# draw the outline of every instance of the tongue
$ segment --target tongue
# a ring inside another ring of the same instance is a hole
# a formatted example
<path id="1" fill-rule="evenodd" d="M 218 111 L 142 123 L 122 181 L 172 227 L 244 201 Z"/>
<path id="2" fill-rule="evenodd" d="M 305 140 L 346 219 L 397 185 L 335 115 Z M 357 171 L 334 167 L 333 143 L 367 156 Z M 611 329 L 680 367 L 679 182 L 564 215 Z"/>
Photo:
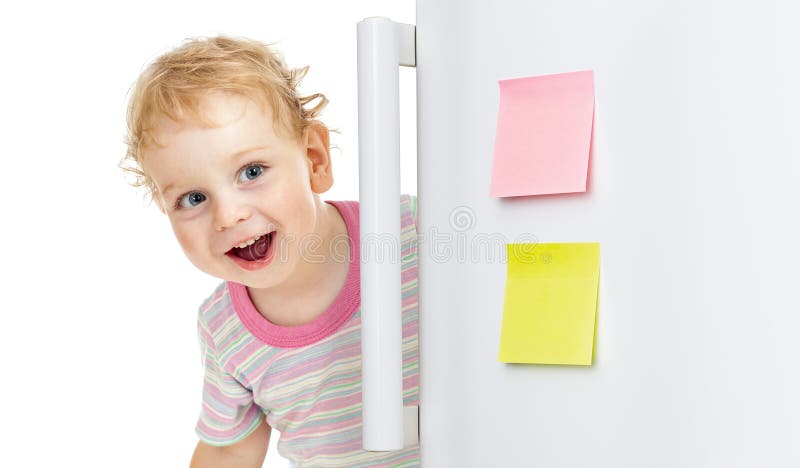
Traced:
<path id="1" fill-rule="evenodd" d="M 252 261 L 264 258 L 267 252 L 272 235 L 272 232 L 269 235 L 263 236 L 252 244 L 243 248 L 234 247 L 233 253 L 239 257 L 249 261 Z"/>

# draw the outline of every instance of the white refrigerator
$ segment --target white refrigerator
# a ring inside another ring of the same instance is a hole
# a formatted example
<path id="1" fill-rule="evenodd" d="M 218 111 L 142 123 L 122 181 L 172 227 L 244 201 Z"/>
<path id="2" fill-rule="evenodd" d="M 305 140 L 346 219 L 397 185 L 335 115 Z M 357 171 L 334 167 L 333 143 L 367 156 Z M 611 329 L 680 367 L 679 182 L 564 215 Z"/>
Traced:
<path id="1" fill-rule="evenodd" d="M 417 76 L 421 400 L 419 430 L 424 468 L 515 467 L 579 468 L 800 467 L 800 140 L 800 5 L 789 1 L 536 1 L 418 0 L 413 61 Z M 475 240 L 488 236 L 510 242 L 523 238 L 544 242 L 598 242 L 601 254 L 595 349 L 591 366 L 505 364 L 498 361 L 507 264 L 501 259 L 472 254 Z M 580 70 L 594 72 L 595 112 L 587 190 L 581 193 L 497 198 L 489 195 L 501 80 Z"/>

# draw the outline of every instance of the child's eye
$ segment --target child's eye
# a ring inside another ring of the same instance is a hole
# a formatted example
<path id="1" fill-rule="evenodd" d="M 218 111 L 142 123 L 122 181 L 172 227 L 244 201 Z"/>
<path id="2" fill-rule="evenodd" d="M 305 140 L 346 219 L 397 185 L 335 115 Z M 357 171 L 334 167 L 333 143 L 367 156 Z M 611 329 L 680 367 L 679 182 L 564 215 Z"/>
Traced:
<path id="1" fill-rule="evenodd" d="M 190 192 L 186 194 L 179 197 L 175 205 L 175 209 L 180 209 L 192 207 L 204 201 L 206 197 L 202 193 L 198 192 Z M 188 206 L 184 203 L 185 199 L 189 201 L 190 205 Z"/>
<path id="2" fill-rule="evenodd" d="M 252 180 L 260 176 L 263 172 L 264 166 L 257 164 L 249 165 L 242 170 L 241 174 L 244 174 L 247 180 Z M 240 182 L 246 182 L 246 180 L 242 180 L 240 176 Z"/>

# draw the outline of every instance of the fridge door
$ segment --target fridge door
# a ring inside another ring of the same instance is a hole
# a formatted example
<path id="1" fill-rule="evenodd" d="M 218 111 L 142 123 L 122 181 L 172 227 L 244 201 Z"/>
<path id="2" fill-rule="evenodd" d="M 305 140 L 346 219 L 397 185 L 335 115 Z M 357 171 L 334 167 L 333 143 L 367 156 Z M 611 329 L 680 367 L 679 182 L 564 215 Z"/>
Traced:
<path id="1" fill-rule="evenodd" d="M 421 346 L 421 448 L 424 467 L 776 467 L 800 467 L 800 379 L 798 375 L 800 228 L 798 217 L 800 150 L 798 140 L 800 93 L 797 56 L 799 7 L 790 2 L 652 1 L 521 1 L 433 0 L 417 2 L 418 173 Z M 500 79 L 582 70 L 595 73 L 596 115 L 587 193 L 494 199 L 489 191 Z M 601 264 L 596 349 L 593 366 L 508 365 L 497 361 L 505 282 L 504 244 L 521 240 L 544 242 L 600 242 Z"/>

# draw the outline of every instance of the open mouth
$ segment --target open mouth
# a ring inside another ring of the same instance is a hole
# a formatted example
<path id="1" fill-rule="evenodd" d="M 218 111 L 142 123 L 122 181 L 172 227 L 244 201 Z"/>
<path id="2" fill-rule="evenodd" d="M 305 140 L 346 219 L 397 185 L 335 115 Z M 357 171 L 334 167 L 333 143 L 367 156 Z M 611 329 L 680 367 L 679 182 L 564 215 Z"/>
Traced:
<path id="1" fill-rule="evenodd" d="M 244 247 L 245 248 L 234 247 L 227 252 L 226 255 L 232 255 L 248 261 L 256 261 L 264 259 L 268 252 L 274 236 L 275 232 L 274 231 L 262 236 L 252 244 Z"/>

